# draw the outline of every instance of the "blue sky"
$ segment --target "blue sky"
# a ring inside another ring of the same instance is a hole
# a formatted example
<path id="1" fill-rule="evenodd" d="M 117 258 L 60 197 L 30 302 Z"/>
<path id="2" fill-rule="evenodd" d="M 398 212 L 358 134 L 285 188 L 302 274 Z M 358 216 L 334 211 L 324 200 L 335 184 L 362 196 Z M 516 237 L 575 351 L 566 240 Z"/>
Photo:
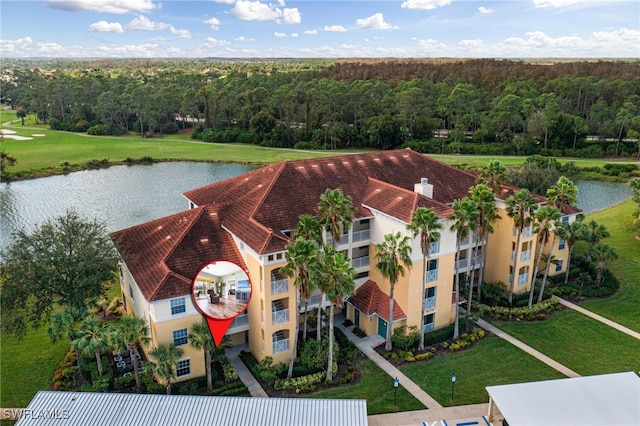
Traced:
<path id="1" fill-rule="evenodd" d="M 476 0 L 324 1 L 188 0 L 159 1 L 144 0 L 0 0 L 0 56 L 5 58 L 28 57 L 73 58 L 197 58 L 201 57 L 258 58 L 417 57 L 520 58 L 552 57 L 613 58 L 640 58 L 640 3 L 636 0 L 522 0 L 482 1 Z"/>

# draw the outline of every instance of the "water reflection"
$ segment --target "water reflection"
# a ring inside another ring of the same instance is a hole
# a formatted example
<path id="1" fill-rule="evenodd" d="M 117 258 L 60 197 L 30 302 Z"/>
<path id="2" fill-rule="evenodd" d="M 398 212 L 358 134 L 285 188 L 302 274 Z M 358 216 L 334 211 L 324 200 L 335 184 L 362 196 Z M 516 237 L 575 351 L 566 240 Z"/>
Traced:
<path id="1" fill-rule="evenodd" d="M 604 209 L 622 202 L 631 196 L 632 192 L 626 183 L 620 183 L 593 181 L 576 181 L 579 190 L 579 194 L 577 203 L 577 207 L 581 209 L 587 214 Z"/>

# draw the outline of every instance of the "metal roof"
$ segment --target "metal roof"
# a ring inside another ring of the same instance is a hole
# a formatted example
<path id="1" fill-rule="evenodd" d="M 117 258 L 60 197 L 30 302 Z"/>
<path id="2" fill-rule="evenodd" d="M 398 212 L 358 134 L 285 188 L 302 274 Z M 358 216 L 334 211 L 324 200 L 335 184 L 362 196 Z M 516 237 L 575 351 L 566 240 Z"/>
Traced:
<path id="1" fill-rule="evenodd" d="M 322 425 L 367 426 L 366 400 L 286 398 L 215 397 L 207 396 L 72 392 L 38 391 L 18 422 L 16 426 L 45 425 L 69 426 L 74 425 L 114 426 L 131 425 L 160 426 L 236 425 L 249 426 L 318 426 Z"/>
<path id="2" fill-rule="evenodd" d="M 533 425 L 573 426 L 608 425 L 640 425 L 640 378 L 633 372 L 610 374 L 526 383 L 486 387 L 488 393 L 510 426 Z"/>

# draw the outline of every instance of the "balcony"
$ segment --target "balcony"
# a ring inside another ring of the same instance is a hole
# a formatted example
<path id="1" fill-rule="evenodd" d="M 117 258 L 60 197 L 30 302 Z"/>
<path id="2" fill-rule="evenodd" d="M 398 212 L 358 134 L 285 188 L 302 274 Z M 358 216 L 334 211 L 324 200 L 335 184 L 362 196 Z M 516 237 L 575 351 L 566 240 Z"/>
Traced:
<path id="1" fill-rule="evenodd" d="M 426 276 L 426 282 L 432 282 L 437 281 L 438 275 L 438 269 L 436 268 L 437 269 L 428 270 Z"/>
<path id="2" fill-rule="evenodd" d="M 370 263 L 369 256 L 362 256 L 364 257 L 353 258 L 352 261 L 352 266 L 356 269 L 362 268 L 365 267 L 369 267 Z"/>
<path id="3" fill-rule="evenodd" d="M 466 258 L 464 259 L 460 259 L 456 261 L 456 265 L 455 266 L 456 270 L 459 270 L 464 269 L 468 267 L 468 259 Z"/>
<path id="4" fill-rule="evenodd" d="M 238 332 L 248 330 L 249 323 L 248 314 L 242 314 L 244 315 L 239 315 L 235 317 L 229 328 L 227 332 L 228 334 L 232 334 Z M 233 329 L 238 328 L 238 331 Z"/>
<path id="5" fill-rule="evenodd" d="M 349 240 L 349 235 L 347 234 L 343 234 L 340 239 L 338 245 L 340 245 L 347 244 Z M 329 236 L 328 236 L 326 242 L 327 240 L 327 244 L 332 245 L 333 245 L 333 238 Z"/>
<path id="6" fill-rule="evenodd" d="M 528 250 L 521 252 L 520 260 L 522 261 L 526 261 L 530 260 L 531 256 L 531 250 Z M 515 251 L 512 251 L 511 254 L 511 260 L 513 261 L 515 257 Z"/>
<path id="7" fill-rule="evenodd" d="M 422 333 L 428 333 L 433 331 L 434 329 L 434 324 L 432 323 L 428 324 L 423 325 L 422 329 Z"/>
<path id="8" fill-rule="evenodd" d="M 364 230 L 358 231 L 354 231 L 352 235 L 352 241 L 355 242 L 370 240 L 370 232 L 369 228 Z M 341 238 L 341 242 L 342 244 L 342 240 Z"/>
<path id="9" fill-rule="evenodd" d="M 467 237 L 461 241 L 461 246 L 464 246 L 469 245 L 470 241 L 470 239 L 471 238 Z M 477 234 L 473 234 L 471 240 L 471 244 L 476 244 L 478 238 Z"/>
<path id="10" fill-rule="evenodd" d="M 434 296 L 435 297 L 430 297 L 423 299 L 423 310 L 426 310 L 435 309 L 436 301 L 436 297 Z"/>
<path id="11" fill-rule="evenodd" d="M 520 285 L 525 285 L 529 282 L 529 278 L 528 273 L 526 273 L 518 276 L 518 279 L 517 284 Z M 510 284 L 512 277 L 511 273 L 508 278 Z"/>
<path id="12" fill-rule="evenodd" d="M 429 247 L 428 254 L 431 255 L 437 254 L 440 250 L 440 241 L 435 241 L 431 242 Z"/>
<path id="13" fill-rule="evenodd" d="M 290 347 L 289 340 L 287 337 L 286 339 L 276 340 L 273 341 L 273 354 L 275 354 L 289 351 Z"/>
<path id="14" fill-rule="evenodd" d="M 533 228 L 530 224 L 530 226 L 523 228 L 523 237 L 527 238 L 533 236 Z M 518 228 L 514 226 L 513 229 L 512 233 L 513 237 L 516 237 L 518 233 Z"/>
<path id="15" fill-rule="evenodd" d="M 289 321 L 289 309 L 284 309 L 280 310 L 277 310 L 272 312 L 272 324 L 274 325 L 283 323 Z"/>
<path id="16" fill-rule="evenodd" d="M 287 279 L 283 279 L 275 278 L 272 277 L 271 282 L 271 294 L 274 295 L 288 292 L 288 281 Z"/>

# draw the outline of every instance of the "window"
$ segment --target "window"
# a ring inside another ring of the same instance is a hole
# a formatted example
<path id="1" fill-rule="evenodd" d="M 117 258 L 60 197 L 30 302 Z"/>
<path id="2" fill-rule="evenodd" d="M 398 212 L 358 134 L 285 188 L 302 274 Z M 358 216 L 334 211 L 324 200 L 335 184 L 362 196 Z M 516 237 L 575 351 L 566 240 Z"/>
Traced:
<path id="1" fill-rule="evenodd" d="M 427 264 L 427 269 L 426 282 L 432 282 L 437 280 L 438 274 L 438 259 L 432 259 L 434 260 L 429 260 Z"/>
<path id="2" fill-rule="evenodd" d="M 423 316 L 423 325 L 433 324 L 434 320 L 434 314 L 428 314 Z"/>
<path id="3" fill-rule="evenodd" d="M 439 240 L 437 241 L 432 241 L 430 244 L 428 252 L 430 256 L 431 255 L 438 253 L 440 248 L 439 245 L 440 245 L 440 241 Z"/>
<path id="4" fill-rule="evenodd" d="M 187 341 L 188 332 L 186 328 L 182 329 L 173 331 L 173 339 L 175 346 L 179 346 L 187 344 L 188 339 Z"/>
<path id="5" fill-rule="evenodd" d="M 556 272 L 560 272 L 562 270 L 563 264 L 563 259 L 559 259 L 556 264 L 555 269 Z"/>
<path id="6" fill-rule="evenodd" d="M 186 306 L 185 299 L 186 298 L 183 297 L 179 298 L 173 299 L 170 301 L 171 309 L 171 315 L 175 315 L 186 312 Z"/>
<path id="7" fill-rule="evenodd" d="M 561 218 L 561 222 L 564 223 L 568 223 L 569 221 L 569 216 L 564 216 Z"/>
<path id="8" fill-rule="evenodd" d="M 191 374 L 190 373 L 190 359 L 185 359 L 187 360 L 182 360 L 177 363 L 176 368 L 176 376 L 179 377 L 187 375 Z"/>
<path id="9" fill-rule="evenodd" d="M 131 285 L 129 285 L 129 294 L 132 301 L 134 301 L 134 296 L 133 289 Z"/>
<path id="10" fill-rule="evenodd" d="M 425 289 L 425 293 L 424 297 L 427 298 L 435 297 L 436 287 L 430 287 Z"/>
<path id="11" fill-rule="evenodd" d="M 561 250 L 565 249 L 566 241 L 565 239 L 561 239 L 559 243 L 559 250 Z"/>

